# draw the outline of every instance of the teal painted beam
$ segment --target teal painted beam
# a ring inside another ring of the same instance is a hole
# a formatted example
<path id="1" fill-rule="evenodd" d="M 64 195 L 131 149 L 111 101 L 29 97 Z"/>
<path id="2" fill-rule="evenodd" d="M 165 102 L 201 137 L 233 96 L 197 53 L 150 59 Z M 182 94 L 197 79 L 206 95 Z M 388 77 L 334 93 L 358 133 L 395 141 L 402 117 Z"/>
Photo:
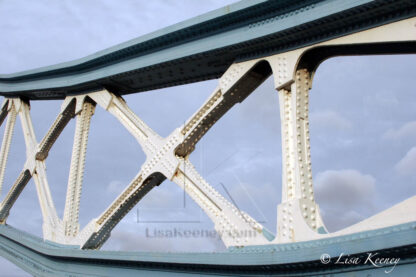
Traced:
<path id="1" fill-rule="evenodd" d="M 90 274 L 97 276 L 128 276 L 132 274 L 147 276 L 179 276 L 184 273 L 195 274 L 200 276 L 209 275 L 263 276 L 273 274 L 273 276 L 293 276 L 305 274 L 337 274 L 337 276 L 351 276 L 351 272 L 360 276 L 366 276 L 370 274 L 377 276 L 392 266 L 378 268 L 369 264 L 347 265 L 335 265 L 334 260 L 329 264 L 323 264 L 320 260 L 321 255 L 325 253 L 335 259 L 342 254 L 358 257 L 364 260 L 368 252 L 391 258 L 401 258 L 394 271 L 394 276 L 406 276 L 416 270 L 416 222 L 411 222 L 390 227 L 331 238 L 302 242 L 274 245 L 245 247 L 218 253 L 176 253 L 105 251 L 99 250 L 82 250 L 74 246 L 67 246 L 54 243 L 46 242 L 39 238 L 6 225 L 0 225 L 0 251 L 1 255 L 35 276 L 82 276 Z"/>
<path id="2" fill-rule="evenodd" d="M 356 0 L 352 1 L 334 0 L 272 1 L 243 1 L 175 25 L 75 61 L 30 71 L 0 76 L 0 95 L 15 96 L 25 96 L 31 99 L 52 99 L 63 98 L 69 94 L 77 94 L 104 88 L 119 94 L 126 94 L 216 78 L 222 75 L 233 62 L 290 50 L 358 31 L 416 15 L 416 2 L 403 0 L 392 1 L 388 0 L 373 1 L 369 0 Z"/>

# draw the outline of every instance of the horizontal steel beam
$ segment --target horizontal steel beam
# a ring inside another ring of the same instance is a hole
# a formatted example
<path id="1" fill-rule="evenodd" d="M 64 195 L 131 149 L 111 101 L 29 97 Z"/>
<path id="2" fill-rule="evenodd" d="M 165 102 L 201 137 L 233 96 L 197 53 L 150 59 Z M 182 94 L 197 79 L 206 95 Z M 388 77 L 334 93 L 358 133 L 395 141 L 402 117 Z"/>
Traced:
<path id="1" fill-rule="evenodd" d="M 104 88 L 118 94 L 126 94 L 211 79 L 220 77 L 233 62 L 284 52 L 341 36 L 411 17 L 416 16 L 416 2 L 407 0 L 358 0 L 354 1 L 334 0 L 273 0 L 267 1 L 257 0 L 255 1 L 243 1 L 136 39 L 75 61 L 15 74 L 0 75 L 0 95 L 14 96 L 18 95 L 34 99 L 62 99 L 67 95 L 99 90 Z"/>
<path id="2" fill-rule="evenodd" d="M 281 276 L 295 276 L 314 275 L 337 274 L 337 276 L 346 276 L 352 272 L 366 276 L 384 276 L 384 272 L 392 269 L 392 265 L 377 267 L 362 263 L 357 265 L 345 264 L 334 264 L 341 253 L 365 260 L 369 253 L 376 253 L 380 257 L 400 258 L 393 271 L 394 276 L 411 276 L 416 269 L 416 222 L 405 224 L 328 239 L 317 240 L 299 243 L 240 248 L 220 253 L 163 253 L 102 251 L 90 250 L 86 251 L 54 243 L 45 242 L 41 239 L 8 226 L 0 225 L 0 254 L 33 275 L 38 276 L 66 276 L 70 275 L 81 276 L 182 276 L 186 274 L 201 276 L 223 275 L 232 276 L 262 276 L 266 275 Z M 327 264 L 320 262 L 320 256 L 325 253 L 331 256 L 332 260 Z"/>

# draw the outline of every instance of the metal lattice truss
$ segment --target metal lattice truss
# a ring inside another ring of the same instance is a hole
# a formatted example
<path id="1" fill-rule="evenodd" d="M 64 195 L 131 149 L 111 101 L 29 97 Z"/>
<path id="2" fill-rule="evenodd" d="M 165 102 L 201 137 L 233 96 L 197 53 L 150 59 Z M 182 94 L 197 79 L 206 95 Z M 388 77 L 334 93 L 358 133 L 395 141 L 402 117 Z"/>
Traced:
<path id="1" fill-rule="evenodd" d="M 121 97 L 104 90 L 65 98 L 61 111 L 45 136 L 39 143 L 36 139 L 31 119 L 29 102 L 18 98 L 6 98 L 0 112 L 0 124 L 7 118 L 0 154 L 0 189 L 2 184 L 14 127 L 18 114 L 21 120 L 26 146 L 26 161 L 20 174 L 0 206 L 0 222 L 5 224 L 11 208 L 30 179 L 34 178 L 43 217 L 43 234 L 45 239 L 65 244 L 76 244 L 83 248 L 99 248 L 108 238 L 112 229 L 149 191 L 167 178 L 183 188 L 186 192 L 214 222 L 216 230 L 222 234 L 221 238 L 227 247 L 298 241 L 318 238 L 327 233 L 314 199 L 311 166 L 308 113 L 309 97 L 313 73 L 299 64 L 301 59 L 312 47 L 415 40 L 410 19 L 321 43 L 317 45 L 259 59 L 233 64 L 219 80 L 219 85 L 205 103 L 181 126 L 164 139 L 148 126 L 132 111 Z M 283 171 L 282 202 L 278 207 L 277 237 L 273 240 L 261 224 L 227 200 L 209 184 L 197 171 L 188 158 L 198 142 L 215 123 L 236 104 L 241 102 L 273 73 L 275 85 L 279 95 L 281 118 Z M 93 219 L 81 229 L 78 222 L 79 210 L 90 121 L 97 105 L 112 114 L 137 140 L 147 157 L 140 170 L 124 190 L 101 215 Z M 63 220 L 58 217 L 50 192 L 45 169 L 45 161 L 53 145 L 69 121 L 76 116 L 76 126 Z"/>
<path id="2" fill-rule="evenodd" d="M 235 104 L 240 102 L 270 75 L 270 69 L 266 63 L 250 63 L 243 66 L 232 67 L 220 82 L 220 85 L 198 111 L 181 127 L 176 129 L 167 138 L 162 138 L 141 120 L 128 106 L 122 98 L 104 90 L 79 96 L 68 96 L 63 102 L 61 111 L 43 139 L 38 143 L 36 139 L 30 115 L 29 103 L 18 98 L 7 98 L 2 108 L 1 119 L 7 119 L 1 154 L 1 179 L 2 181 L 17 114 L 21 119 L 26 145 L 27 160 L 21 173 L 1 205 L 0 220 L 5 221 L 13 204 L 32 176 L 36 184 L 44 222 L 43 226 L 44 238 L 53 241 L 66 244 L 77 244 L 84 248 L 98 248 L 105 242 L 116 225 L 140 200 L 148 192 L 167 178 L 182 187 L 214 222 L 216 230 L 222 234 L 222 238 L 227 246 L 252 245 L 264 244 L 268 242 L 266 231 L 262 225 L 228 201 L 208 183 L 202 177 L 188 159 L 196 144 L 212 125 Z M 80 201 L 90 123 L 96 104 L 110 113 L 135 137 L 145 153 L 147 158 L 141 169 L 125 189 L 102 214 L 81 229 L 78 222 Z M 69 121 L 76 116 L 76 124 L 63 220 L 58 218 L 48 185 L 45 167 L 45 161 L 51 148 Z M 310 156 L 309 151 L 305 159 L 305 182 L 311 187 Z M 290 92 L 282 91 L 283 105 L 283 113 L 290 117 L 289 101 Z M 292 176 L 287 176 L 289 184 L 288 198 L 293 199 L 294 195 L 292 181 L 296 180 Z M 314 203 L 312 191 L 310 188 L 307 200 L 309 205 Z M 309 85 L 302 89 L 302 99 L 308 96 Z M 316 220 L 312 220 L 309 225 L 316 229 L 317 224 Z M 286 123 L 286 135 L 292 135 Z M 303 78 L 307 78 L 307 72 L 301 71 Z M 292 160 L 288 161 L 288 167 L 293 167 Z M 295 147 L 288 144 L 286 148 Z M 299 83 L 305 83 L 301 78 Z M 308 139 L 304 144 L 309 145 Z"/>

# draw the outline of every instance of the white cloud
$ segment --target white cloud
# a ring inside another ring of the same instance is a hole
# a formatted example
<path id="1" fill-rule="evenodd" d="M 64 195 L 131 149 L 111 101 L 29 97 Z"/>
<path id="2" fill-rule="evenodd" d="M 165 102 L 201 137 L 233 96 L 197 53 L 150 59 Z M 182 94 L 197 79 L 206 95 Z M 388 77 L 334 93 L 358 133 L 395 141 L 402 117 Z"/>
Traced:
<path id="1" fill-rule="evenodd" d="M 390 129 L 383 134 L 383 139 L 396 140 L 407 138 L 411 138 L 409 139 L 415 138 L 416 140 L 416 121 L 412 121 L 404 124 L 404 125 L 397 129 Z"/>
<path id="2" fill-rule="evenodd" d="M 311 128 L 321 129 L 328 130 L 333 130 L 333 129 L 341 131 L 348 131 L 352 129 L 353 125 L 351 121 L 345 118 L 338 113 L 334 111 L 326 110 L 328 111 L 325 111 L 311 112 L 310 116 L 310 120 Z"/>
<path id="3" fill-rule="evenodd" d="M 416 147 L 412 147 L 400 161 L 396 164 L 395 169 L 400 175 L 411 175 L 416 173 Z"/>

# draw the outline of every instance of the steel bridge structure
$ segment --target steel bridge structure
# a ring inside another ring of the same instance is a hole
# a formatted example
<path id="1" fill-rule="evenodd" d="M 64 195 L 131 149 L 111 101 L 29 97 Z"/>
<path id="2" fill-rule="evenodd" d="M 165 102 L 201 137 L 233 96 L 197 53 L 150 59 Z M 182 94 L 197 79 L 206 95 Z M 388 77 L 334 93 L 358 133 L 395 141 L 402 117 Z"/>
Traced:
<path id="1" fill-rule="evenodd" d="M 234 4 L 74 61 L 14 74 L 0 75 L 0 95 L 5 97 L 0 112 L 0 124 L 6 124 L 0 152 L 0 189 L 3 182 L 14 126 L 19 116 L 25 140 L 26 160 L 19 175 L 0 205 L 0 252 L 4 257 L 35 276 L 129 276 L 140 273 L 144 276 L 222 275 L 255 276 L 268 275 L 281 276 L 323 276 L 329 274 L 344 276 L 379 276 L 391 267 L 376 267 L 369 265 L 344 266 L 331 263 L 324 264 L 320 259 L 322 252 L 337 258 L 341 252 L 362 257 L 374 250 L 382 257 L 400 257 L 394 273 L 406 276 L 416 269 L 416 196 L 412 197 L 382 212 L 354 225 L 333 233 L 327 232 L 314 196 L 311 166 L 309 123 L 309 95 L 315 71 L 321 62 L 330 57 L 355 55 L 404 54 L 416 53 L 416 2 L 412 0 L 269 0 L 250 0 Z M 217 121 L 235 105 L 240 103 L 271 75 L 279 97 L 282 141 L 282 200 L 277 209 L 276 237 L 248 214 L 240 210 L 217 191 L 199 174 L 188 158 L 200 140 Z M 228 251 L 221 253 L 157 253 L 99 251 L 120 220 L 148 193 L 168 178 L 185 190 L 213 222 L 217 232 L 230 234 L 222 237 Z M 117 119 L 137 141 L 147 157 L 139 172 L 105 210 L 85 226 L 80 226 L 78 218 L 90 121 L 96 108 L 104 109 Z M 218 86 L 195 113 L 182 125 L 173 130 L 169 136 L 163 137 L 153 130 L 128 107 L 123 95 L 200 81 L 218 78 Z M 58 217 L 47 179 L 45 163 L 54 144 L 71 119 L 76 120 L 76 125 L 63 219 Z M 43 239 L 8 226 L 7 220 L 15 202 L 31 178 L 35 181 L 43 222 Z M 61 110 L 45 135 L 38 141 L 31 119 L 29 102 L 62 99 Z M 240 236 L 242 230 L 252 232 L 255 236 Z"/>

